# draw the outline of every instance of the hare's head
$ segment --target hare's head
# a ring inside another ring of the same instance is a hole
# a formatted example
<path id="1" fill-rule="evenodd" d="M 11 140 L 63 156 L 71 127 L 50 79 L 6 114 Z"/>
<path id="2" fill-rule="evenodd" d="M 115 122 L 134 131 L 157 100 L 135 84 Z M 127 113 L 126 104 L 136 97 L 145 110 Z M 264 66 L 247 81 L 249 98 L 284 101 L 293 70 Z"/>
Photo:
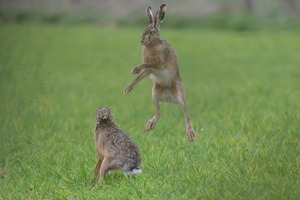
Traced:
<path id="1" fill-rule="evenodd" d="M 110 108 L 106 107 L 102 108 L 99 108 L 97 111 L 96 122 L 98 123 L 106 121 L 112 121 L 113 118 L 111 114 Z"/>
<path id="2" fill-rule="evenodd" d="M 159 39 L 160 33 L 160 24 L 164 18 L 166 10 L 166 5 L 164 4 L 162 4 L 155 14 L 155 16 L 153 16 L 152 10 L 150 6 L 147 9 L 147 15 L 149 20 L 149 24 L 147 28 L 144 31 L 141 38 L 141 43 L 146 46 Z"/>

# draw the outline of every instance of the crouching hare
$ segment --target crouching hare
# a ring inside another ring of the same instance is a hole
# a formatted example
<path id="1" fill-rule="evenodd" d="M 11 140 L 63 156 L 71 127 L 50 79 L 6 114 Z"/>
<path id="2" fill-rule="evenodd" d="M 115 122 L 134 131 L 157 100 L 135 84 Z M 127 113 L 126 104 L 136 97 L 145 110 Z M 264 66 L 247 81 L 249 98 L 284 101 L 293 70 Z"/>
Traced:
<path id="1" fill-rule="evenodd" d="M 99 182 L 102 182 L 105 177 L 107 172 L 111 170 L 122 170 L 127 177 L 131 175 L 136 175 L 142 172 L 141 167 L 141 159 L 140 152 L 137 146 L 125 133 L 120 130 L 114 122 L 109 108 L 102 108 L 97 110 L 95 133 L 95 142 L 96 148 L 98 155 L 98 161 L 95 168 L 95 176 L 100 175 Z"/>
<path id="2" fill-rule="evenodd" d="M 143 63 L 135 67 L 131 71 L 132 74 L 139 74 L 124 90 L 124 94 L 128 94 L 139 81 L 148 76 L 153 80 L 152 97 L 156 111 L 154 116 L 148 121 L 146 128 L 149 131 L 153 130 L 161 115 L 159 103 L 160 101 L 180 104 L 185 115 L 187 139 L 191 142 L 194 141 L 196 135 L 193 129 L 190 116 L 187 110 L 185 94 L 182 80 L 179 71 L 179 65 L 175 51 L 167 41 L 160 39 L 160 24 L 164 18 L 166 10 L 166 5 L 162 4 L 154 16 L 150 7 L 147 8 L 147 13 L 150 24 L 148 26 L 144 31 L 141 38 L 141 43 L 143 46 L 142 58 L 143 56 Z"/>

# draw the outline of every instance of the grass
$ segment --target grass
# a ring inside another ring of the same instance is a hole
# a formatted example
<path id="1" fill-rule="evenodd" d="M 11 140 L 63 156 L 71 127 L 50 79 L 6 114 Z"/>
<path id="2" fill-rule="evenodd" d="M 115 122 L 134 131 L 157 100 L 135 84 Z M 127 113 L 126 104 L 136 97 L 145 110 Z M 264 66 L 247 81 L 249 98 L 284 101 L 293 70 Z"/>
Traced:
<path id="1" fill-rule="evenodd" d="M 141 62 L 141 47 L 138 42 L 142 29 L 107 29 L 89 26 L 54 26 L 19 24 L 2 24 L 0 31 L 0 164 L 0 199 L 298 199 L 300 194 L 299 171 L 300 78 L 300 35 L 296 32 L 248 32 L 212 31 L 197 29 L 180 30 L 162 29 L 162 37 L 168 40 L 176 49 L 181 63 L 181 73 L 184 80 L 189 108 L 197 138 L 193 144 L 186 141 L 184 119 L 178 105 L 162 104 L 162 117 L 152 134 L 145 131 L 145 124 L 155 111 L 151 101 L 151 80 L 143 80 L 128 96 L 122 93 L 123 88 L 133 79 L 130 69 Z M 94 143 L 93 133 L 96 108 L 109 105 L 115 115 L 115 122 L 137 143 L 141 150 L 143 174 L 131 180 L 126 179 L 122 173 L 113 173 L 107 177 L 103 185 L 94 184 L 93 171 L 97 158 Z"/>

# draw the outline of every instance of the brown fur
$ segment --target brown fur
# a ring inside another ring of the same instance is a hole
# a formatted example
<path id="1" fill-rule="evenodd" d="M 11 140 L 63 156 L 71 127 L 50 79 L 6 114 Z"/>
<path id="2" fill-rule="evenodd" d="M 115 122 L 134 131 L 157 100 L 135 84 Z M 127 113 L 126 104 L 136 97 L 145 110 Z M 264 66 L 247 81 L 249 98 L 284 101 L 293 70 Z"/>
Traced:
<path id="1" fill-rule="evenodd" d="M 194 141 L 195 137 L 195 133 L 193 129 L 190 116 L 187 110 L 185 94 L 182 80 L 180 76 L 178 60 L 175 52 L 171 46 L 167 41 L 160 39 L 160 24 L 165 14 L 166 8 L 165 4 L 160 6 L 154 18 L 150 7 L 147 8 L 147 13 L 150 24 L 144 31 L 140 42 L 143 44 L 143 64 L 133 68 L 131 71 L 132 74 L 139 74 L 124 90 L 124 93 L 129 93 L 137 83 L 147 76 L 149 76 L 153 80 L 152 97 L 156 110 L 155 115 L 149 121 L 146 127 L 147 131 L 153 130 L 160 117 L 160 112 L 159 101 L 168 102 L 180 104 L 183 110 L 185 116 L 187 137 L 189 141 Z"/>
<path id="2" fill-rule="evenodd" d="M 120 130 L 114 122 L 109 108 L 102 108 L 97 111 L 96 123 L 95 132 L 95 142 L 96 148 L 98 155 L 98 161 L 95 168 L 94 172 L 96 177 L 100 173 L 99 183 L 105 178 L 106 174 L 109 170 L 119 170 L 124 171 L 126 176 L 131 175 L 137 175 L 136 171 L 141 172 L 140 166 L 141 164 L 141 158 L 139 150 L 136 144 L 124 133 Z"/>

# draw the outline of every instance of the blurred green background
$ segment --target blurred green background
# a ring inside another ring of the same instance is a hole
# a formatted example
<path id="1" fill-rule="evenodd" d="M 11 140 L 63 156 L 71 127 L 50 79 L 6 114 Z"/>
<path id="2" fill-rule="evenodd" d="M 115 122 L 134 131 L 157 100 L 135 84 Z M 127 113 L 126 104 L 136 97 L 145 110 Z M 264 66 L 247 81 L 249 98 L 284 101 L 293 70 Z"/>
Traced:
<path id="1" fill-rule="evenodd" d="M 177 0 L 170 1 L 164 0 L 149 0 L 145 1 L 135 0 L 111 0 L 109 1 L 97 0 L 0 0 L 0 21 L 10 21 L 25 22 L 29 21 L 37 22 L 73 24 L 82 23 L 91 23 L 103 26 L 124 26 L 136 24 L 144 26 L 145 18 L 145 8 L 150 5 L 156 10 L 160 4 L 167 3 L 167 21 L 166 26 L 181 28 L 186 27 L 201 27 L 223 29 L 248 30 L 267 28 L 286 29 L 299 29 L 300 25 L 299 15 L 300 0 L 265 0 L 261 1 L 255 0 L 187 0 L 183 1 Z"/>

